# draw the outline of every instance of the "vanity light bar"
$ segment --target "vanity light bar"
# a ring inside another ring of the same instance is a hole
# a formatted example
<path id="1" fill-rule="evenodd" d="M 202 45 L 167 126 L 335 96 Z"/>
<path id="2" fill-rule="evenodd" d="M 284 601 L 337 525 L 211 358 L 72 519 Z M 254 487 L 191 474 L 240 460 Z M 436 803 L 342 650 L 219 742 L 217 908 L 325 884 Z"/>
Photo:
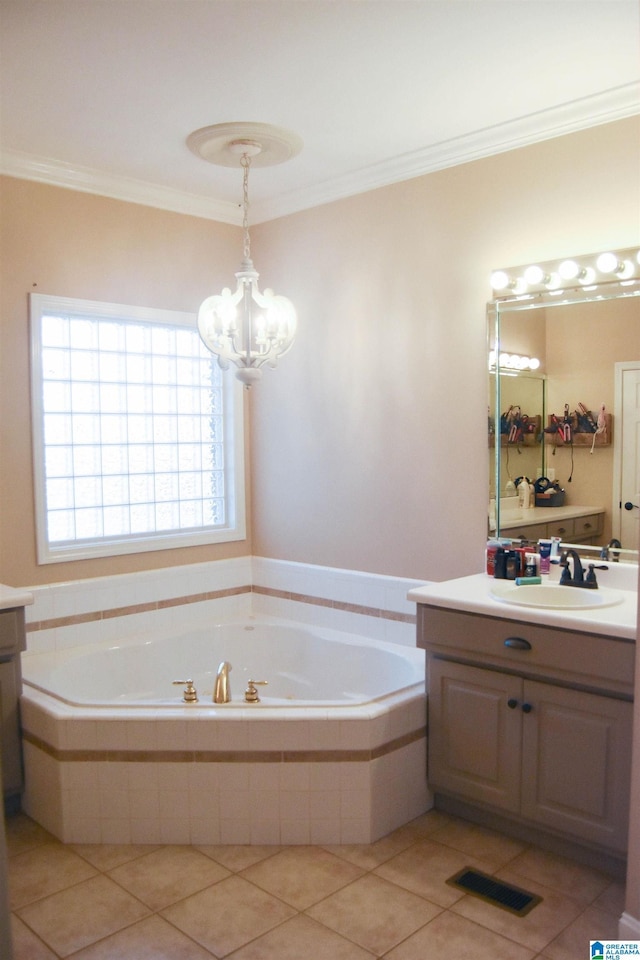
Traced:
<path id="1" fill-rule="evenodd" d="M 513 354 L 501 352 L 498 358 L 496 358 L 496 351 L 492 349 L 489 353 L 489 366 L 490 370 L 495 370 L 496 366 L 496 359 L 498 359 L 499 369 L 504 370 L 518 371 L 537 370 L 540 366 L 540 360 L 537 358 L 532 358 L 525 355 Z"/>
<path id="2" fill-rule="evenodd" d="M 491 285 L 497 296 L 522 296 L 540 293 L 559 293 L 568 286 L 580 286 L 586 289 L 593 284 L 616 283 L 632 285 L 640 281 L 640 250 L 635 247 L 576 257 L 559 261 L 551 261 L 514 268 L 495 270 L 491 276 Z"/>

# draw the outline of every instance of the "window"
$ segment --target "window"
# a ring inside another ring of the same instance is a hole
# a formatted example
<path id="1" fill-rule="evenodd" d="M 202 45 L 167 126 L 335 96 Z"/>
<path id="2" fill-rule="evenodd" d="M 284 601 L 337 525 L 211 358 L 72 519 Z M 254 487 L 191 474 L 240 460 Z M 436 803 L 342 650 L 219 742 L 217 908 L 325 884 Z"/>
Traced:
<path id="1" fill-rule="evenodd" d="M 235 378 L 226 377 L 200 340 L 194 315 L 31 294 L 32 396 L 38 562 L 43 563 L 241 539 L 245 537 L 242 390 Z"/>

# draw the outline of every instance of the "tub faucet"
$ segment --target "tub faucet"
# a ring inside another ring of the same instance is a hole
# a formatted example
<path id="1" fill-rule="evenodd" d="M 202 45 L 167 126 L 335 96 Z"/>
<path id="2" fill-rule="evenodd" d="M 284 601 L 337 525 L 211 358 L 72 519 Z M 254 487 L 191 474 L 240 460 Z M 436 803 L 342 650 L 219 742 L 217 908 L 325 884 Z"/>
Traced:
<path id="1" fill-rule="evenodd" d="M 218 667 L 215 681 L 213 695 L 213 702 L 217 704 L 230 702 L 231 696 L 229 678 L 228 674 L 232 667 L 228 661 L 221 661 Z"/>

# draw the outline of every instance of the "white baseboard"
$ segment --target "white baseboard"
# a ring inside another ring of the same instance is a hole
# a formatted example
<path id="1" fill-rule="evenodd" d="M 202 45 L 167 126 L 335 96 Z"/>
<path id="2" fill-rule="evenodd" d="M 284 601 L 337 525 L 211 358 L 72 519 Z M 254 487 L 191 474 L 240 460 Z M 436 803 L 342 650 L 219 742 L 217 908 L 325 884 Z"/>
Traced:
<path id="1" fill-rule="evenodd" d="M 640 940 L 640 920 L 625 911 L 619 919 L 619 939 L 624 940 Z"/>

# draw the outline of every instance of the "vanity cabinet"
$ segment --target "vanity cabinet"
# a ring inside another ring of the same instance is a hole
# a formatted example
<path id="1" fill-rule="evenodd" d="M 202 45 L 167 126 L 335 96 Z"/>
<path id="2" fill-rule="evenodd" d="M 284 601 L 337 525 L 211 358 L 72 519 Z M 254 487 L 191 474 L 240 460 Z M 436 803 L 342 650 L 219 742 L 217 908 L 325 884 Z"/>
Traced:
<path id="1" fill-rule="evenodd" d="M 626 850 L 630 782 L 634 645 L 625 641 L 419 605 L 419 645 L 427 650 L 429 737 L 428 780 L 433 790 L 507 815 L 516 820 L 612 852 L 622 853 Z"/>
<path id="2" fill-rule="evenodd" d="M 24 608 L 19 608 L 0 610 L 0 742 L 2 761 L 2 783 L 5 806 L 9 809 L 18 804 L 23 785 L 23 778 L 20 731 L 18 706 L 21 689 L 20 654 L 25 648 Z"/>

